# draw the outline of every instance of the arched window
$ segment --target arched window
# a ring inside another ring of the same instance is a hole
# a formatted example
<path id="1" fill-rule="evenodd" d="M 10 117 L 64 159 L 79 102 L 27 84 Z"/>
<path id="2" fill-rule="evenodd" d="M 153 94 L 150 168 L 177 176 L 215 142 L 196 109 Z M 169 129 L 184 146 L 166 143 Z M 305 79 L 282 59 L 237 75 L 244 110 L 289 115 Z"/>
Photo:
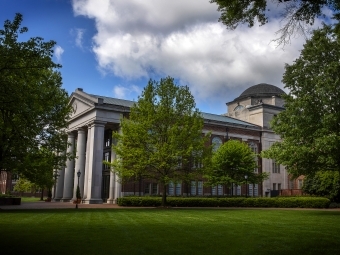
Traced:
<path id="1" fill-rule="evenodd" d="M 213 152 L 217 151 L 218 148 L 222 145 L 222 141 L 221 138 L 217 137 L 214 137 L 212 140 L 212 146 Z"/>
<path id="2" fill-rule="evenodd" d="M 245 107 L 242 105 L 237 105 L 234 110 L 235 111 L 240 111 L 244 109 Z"/>

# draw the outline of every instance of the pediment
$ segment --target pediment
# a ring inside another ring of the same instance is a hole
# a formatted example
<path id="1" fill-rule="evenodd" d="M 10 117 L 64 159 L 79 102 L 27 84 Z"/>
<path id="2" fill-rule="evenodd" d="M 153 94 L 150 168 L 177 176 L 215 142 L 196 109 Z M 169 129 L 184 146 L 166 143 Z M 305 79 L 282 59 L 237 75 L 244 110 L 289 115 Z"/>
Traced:
<path id="1" fill-rule="evenodd" d="M 82 99 L 75 96 L 73 96 L 70 101 L 70 105 L 72 106 L 73 110 L 70 117 L 73 118 L 84 113 L 88 111 L 89 109 L 94 108 L 94 104 L 93 103 L 86 100 L 82 100 Z"/>

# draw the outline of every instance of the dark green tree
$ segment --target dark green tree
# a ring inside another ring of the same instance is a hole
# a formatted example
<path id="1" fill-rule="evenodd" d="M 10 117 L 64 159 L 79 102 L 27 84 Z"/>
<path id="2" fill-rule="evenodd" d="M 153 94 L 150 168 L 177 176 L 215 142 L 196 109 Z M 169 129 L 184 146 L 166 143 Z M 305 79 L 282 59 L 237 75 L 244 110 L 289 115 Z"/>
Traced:
<path id="1" fill-rule="evenodd" d="M 234 184 L 241 184 L 245 182 L 245 175 L 249 176 L 248 177 L 248 183 L 260 183 L 269 176 L 265 173 L 258 173 L 254 171 L 258 166 L 256 161 L 257 157 L 251 149 L 247 144 L 236 140 L 229 140 L 217 149 L 214 153 L 212 157 L 212 167 L 207 171 L 205 176 L 208 181 L 207 183 L 214 186 L 219 185 L 231 185 L 231 189 Z"/>
<path id="2" fill-rule="evenodd" d="M 319 196 L 323 196 L 327 197 L 331 200 L 336 202 L 340 202 L 340 177 L 339 172 L 333 171 L 320 171 L 313 174 L 309 175 L 305 177 L 303 187 L 303 191 L 309 194 Z"/>
<path id="3" fill-rule="evenodd" d="M 263 152 L 263 156 L 267 158 L 273 158 L 279 163 L 286 166 L 289 172 L 295 177 L 302 175 L 308 175 L 316 172 L 320 170 L 327 170 L 340 171 L 340 64 L 340 38 L 331 26 L 325 26 L 321 29 L 314 31 L 312 38 L 306 42 L 299 58 L 295 60 L 292 65 L 286 65 L 283 80 L 284 85 L 290 92 L 283 96 L 285 103 L 285 110 L 280 113 L 272 122 L 272 127 L 275 132 L 281 136 L 282 142 L 275 143 L 268 151 Z"/>
<path id="4" fill-rule="evenodd" d="M 16 14 L 13 21 L 5 20 L 4 28 L 0 30 L 0 169 L 17 173 L 25 176 L 29 179 L 34 165 L 39 164 L 34 160 L 41 160 L 41 149 L 53 151 L 56 162 L 65 162 L 66 157 L 71 156 L 60 154 L 67 146 L 66 136 L 64 131 L 66 127 L 71 108 L 68 104 L 68 93 L 61 88 L 62 82 L 61 74 L 57 70 L 60 66 L 52 61 L 54 41 L 45 42 L 41 37 L 34 37 L 24 41 L 19 40 L 19 35 L 28 31 L 27 27 L 20 27 L 23 19 L 21 14 Z"/>
<path id="5" fill-rule="evenodd" d="M 334 17 L 339 19 L 340 1 L 338 0 L 210 0 L 211 3 L 216 3 L 221 14 L 219 21 L 223 23 L 229 29 L 235 29 L 240 24 L 247 24 L 250 28 L 257 22 L 261 25 L 263 25 L 270 21 L 269 17 L 272 11 L 268 6 L 270 1 L 280 8 L 283 20 L 285 21 L 283 27 L 278 32 L 281 36 L 277 39 L 280 44 L 284 44 L 289 42 L 291 36 L 297 33 L 305 34 L 305 31 L 313 25 L 316 18 L 325 16 L 324 10 L 326 6 L 334 12 Z"/>
<path id="6" fill-rule="evenodd" d="M 202 135 L 203 119 L 200 113 L 195 107 L 195 101 L 187 86 L 179 86 L 175 84 L 173 78 L 168 77 L 157 81 L 150 80 L 136 103 L 131 109 L 129 117 L 121 119 L 121 129 L 122 133 L 116 133 L 112 136 L 119 142 L 113 148 L 119 157 L 113 164 L 115 170 L 119 175 L 122 180 L 133 178 L 140 178 L 154 180 L 158 182 L 163 188 L 163 192 L 162 204 L 166 206 L 166 191 L 169 183 L 197 177 L 202 166 L 208 166 L 209 152 L 211 148 L 204 146 L 207 138 Z"/>

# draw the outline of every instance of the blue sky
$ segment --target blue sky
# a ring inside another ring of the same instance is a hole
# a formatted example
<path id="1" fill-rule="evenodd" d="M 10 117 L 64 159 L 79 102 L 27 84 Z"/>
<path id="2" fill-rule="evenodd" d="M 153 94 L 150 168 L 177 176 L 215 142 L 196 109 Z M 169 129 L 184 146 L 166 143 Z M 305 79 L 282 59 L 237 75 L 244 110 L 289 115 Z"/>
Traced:
<path id="1" fill-rule="evenodd" d="M 38 36 L 43 37 L 46 41 L 53 40 L 57 42 L 55 50 L 54 60 L 62 65 L 63 86 L 70 95 L 77 88 L 83 88 L 87 93 L 132 100 L 136 100 L 149 79 L 159 79 L 168 75 L 175 78 L 180 85 L 188 85 L 195 97 L 197 106 L 201 111 L 218 114 L 226 113 L 225 103 L 232 100 L 248 87 L 263 82 L 283 88 L 281 81 L 285 63 L 292 63 L 299 55 L 304 39 L 300 38 L 294 39 L 291 44 L 282 49 L 271 41 L 277 37 L 275 33 L 280 27 L 280 18 L 274 18 L 266 26 L 250 28 L 241 26 L 234 31 L 228 31 L 222 24 L 218 23 L 219 14 L 215 5 L 209 3 L 209 0 L 176 0 L 170 1 L 158 0 L 0 0 L 0 14 L 1 28 L 6 19 L 13 20 L 16 12 L 23 14 L 23 26 L 28 27 L 29 31 L 22 39 Z"/>

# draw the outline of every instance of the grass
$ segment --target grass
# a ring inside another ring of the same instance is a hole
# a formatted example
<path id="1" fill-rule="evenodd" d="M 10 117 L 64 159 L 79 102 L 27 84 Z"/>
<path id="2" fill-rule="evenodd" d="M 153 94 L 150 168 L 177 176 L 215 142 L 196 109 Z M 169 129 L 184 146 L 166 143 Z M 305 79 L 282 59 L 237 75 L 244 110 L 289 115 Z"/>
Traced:
<path id="1" fill-rule="evenodd" d="M 37 202 L 41 201 L 40 198 L 41 197 L 21 197 L 21 202 Z M 43 198 L 46 199 L 46 197 Z"/>
<path id="2" fill-rule="evenodd" d="M 188 254 L 286 254 L 340 254 L 340 212 L 330 210 L 326 211 L 316 210 L 273 210 L 191 209 L 91 209 L 57 209 L 53 210 L 30 210 L 0 211 L 0 248 L 1 254 L 83 254 Z"/>

